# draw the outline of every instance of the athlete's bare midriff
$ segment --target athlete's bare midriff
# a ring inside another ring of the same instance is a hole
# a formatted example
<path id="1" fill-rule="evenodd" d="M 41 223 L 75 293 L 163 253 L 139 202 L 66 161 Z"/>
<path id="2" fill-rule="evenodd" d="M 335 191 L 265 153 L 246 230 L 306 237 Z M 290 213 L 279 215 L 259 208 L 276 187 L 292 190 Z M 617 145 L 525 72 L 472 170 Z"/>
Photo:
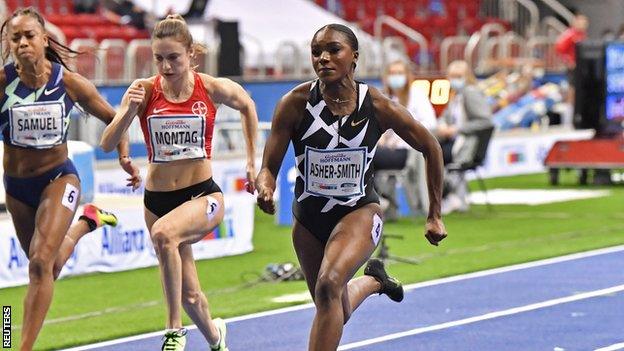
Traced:
<path id="1" fill-rule="evenodd" d="M 148 167 L 148 173 L 146 181 L 146 189 L 152 191 L 172 191 L 190 186 L 206 180 L 212 177 L 211 162 L 209 159 L 200 159 L 198 160 L 182 160 L 165 163 L 150 163 Z"/>
<path id="2" fill-rule="evenodd" d="M 47 149 L 40 149 L 24 148 L 12 146 L 4 143 L 4 155 L 3 162 L 4 172 L 6 175 L 18 178 L 26 178 L 40 175 L 61 164 L 68 158 L 68 151 L 66 143 Z"/>

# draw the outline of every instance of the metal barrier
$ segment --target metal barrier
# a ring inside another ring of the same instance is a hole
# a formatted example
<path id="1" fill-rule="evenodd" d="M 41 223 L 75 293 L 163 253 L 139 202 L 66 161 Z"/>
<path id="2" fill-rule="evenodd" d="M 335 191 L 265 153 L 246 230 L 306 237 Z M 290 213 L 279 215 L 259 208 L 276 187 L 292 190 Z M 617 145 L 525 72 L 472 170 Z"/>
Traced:
<path id="1" fill-rule="evenodd" d="M 153 62 L 151 46 L 151 40 L 147 39 L 135 39 L 130 42 L 127 48 L 126 57 L 125 73 L 124 75 L 127 82 L 129 82 L 139 77 L 151 77 L 155 72 L 155 68 Z"/>
<path id="2" fill-rule="evenodd" d="M 78 72 L 87 79 L 95 81 L 97 78 L 97 70 L 98 60 L 97 53 L 98 43 L 92 39 L 74 39 L 71 43 L 70 48 L 75 51 L 85 53 L 68 60 L 68 64 L 73 70 Z"/>
<path id="3" fill-rule="evenodd" d="M 104 39 L 100 44 L 98 52 L 98 61 L 96 73 L 97 81 L 102 83 L 113 84 L 124 82 L 124 68 L 126 64 L 126 48 L 127 44 L 124 40 L 118 39 Z"/>
<path id="4" fill-rule="evenodd" d="M 454 36 L 443 39 L 440 45 L 440 70 L 442 71 L 447 68 L 449 63 L 456 60 L 460 60 L 464 59 L 465 50 L 470 39 L 470 37 L 466 36 Z"/>
<path id="5" fill-rule="evenodd" d="M 300 47 L 293 41 L 287 40 L 280 43 L 275 54 L 275 58 L 274 73 L 277 78 L 294 77 L 298 77 L 302 76 L 302 63 L 303 59 L 301 53 Z"/>
<path id="6" fill-rule="evenodd" d="M 532 38 L 527 41 L 527 53 L 530 58 L 539 60 L 544 63 L 544 68 L 549 71 L 561 71 L 565 69 L 563 62 L 559 59 L 554 47 L 557 39 L 544 36 L 538 36 Z"/>
<path id="7" fill-rule="evenodd" d="M 423 72 L 429 68 L 428 45 L 427 40 L 422 34 L 390 16 L 382 15 L 375 20 L 374 27 L 374 36 L 378 41 L 382 41 L 382 29 L 384 24 L 398 31 L 403 34 L 409 39 L 417 43 L 418 45 L 418 56 L 419 60 L 418 65 L 420 71 Z M 384 54 L 382 57 L 382 67 L 388 62 Z"/>
<path id="8" fill-rule="evenodd" d="M 566 25 L 554 17 L 550 16 L 546 16 L 548 17 L 543 18 L 541 24 L 540 32 L 550 38 L 551 37 L 556 38 L 567 29 Z"/>
<path id="9" fill-rule="evenodd" d="M 483 0 L 481 7 L 481 11 L 485 17 L 496 17 L 510 23 L 512 30 L 524 37 L 531 37 L 537 33 L 539 21 L 539 9 L 532 0 Z"/>

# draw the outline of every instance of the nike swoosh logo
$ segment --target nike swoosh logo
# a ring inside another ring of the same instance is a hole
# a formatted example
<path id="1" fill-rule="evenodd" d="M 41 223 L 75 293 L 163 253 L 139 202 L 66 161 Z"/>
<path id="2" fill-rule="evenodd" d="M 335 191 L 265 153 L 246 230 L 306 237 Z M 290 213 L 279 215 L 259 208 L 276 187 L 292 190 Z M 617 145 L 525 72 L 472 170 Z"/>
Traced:
<path id="1" fill-rule="evenodd" d="M 167 108 L 162 108 L 160 109 L 154 108 L 153 111 L 154 114 L 157 114 L 165 111 L 169 109 Z"/>
<path id="2" fill-rule="evenodd" d="M 50 180 L 50 184 L 51 183 L 60 178 L 62 174 L 62 172 L 59 172 L 59 174 L 57 176 Z"/>
<path id="3" fill-rule="evenodd" d="M 360 124 L 366 120 L 368 118 L 363 118 L 356 122 L 353 119 L 351 122 L 351 126 L 354 127 L 358 126 Z"/>
<path id="4" fill-rule="evenodd" d="M 191 200 L 197 199 L 198 198 L 204 195 L 205 192 L 202 192 L 196 195 L 192 196 L 191 195 Z"/>
<path id="5" fill-rule="evenodd" d="M 55 92 L 55 91 L 59 89 L 59 87 L 57 87 L 50 90 L 46 89 L 44 91 L 44 95 L 50 95 Z"/>

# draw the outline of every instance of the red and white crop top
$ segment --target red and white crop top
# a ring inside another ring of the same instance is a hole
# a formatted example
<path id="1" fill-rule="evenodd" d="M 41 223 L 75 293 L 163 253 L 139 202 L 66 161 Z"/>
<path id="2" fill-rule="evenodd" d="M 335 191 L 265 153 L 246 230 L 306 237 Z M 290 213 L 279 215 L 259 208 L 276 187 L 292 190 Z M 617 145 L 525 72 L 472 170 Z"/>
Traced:
<path id="1" fill-rule="evenodd" d="M 156 163 L 161 163 L 187 159 L 211 158 L 211 150 L 216 110 L 215 106 L 207 93 L 199 73 L 193 72 L 195 81 L 193 93 L 186 101 L 178 103 L 168 101 L 165 97 L 161 83 L 161 76 L 156 76 L 152 90 L 152 94 L 144 112 L 140 117 L 140 123 L 147 148 L 149 161 Z"/>

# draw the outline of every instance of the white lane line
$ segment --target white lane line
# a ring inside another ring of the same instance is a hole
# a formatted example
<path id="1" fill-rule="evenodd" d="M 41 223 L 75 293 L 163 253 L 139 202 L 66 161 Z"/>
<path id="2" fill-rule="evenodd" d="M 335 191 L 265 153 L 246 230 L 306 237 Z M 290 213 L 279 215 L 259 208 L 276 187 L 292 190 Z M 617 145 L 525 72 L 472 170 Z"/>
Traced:
<path id="1" fill-rule="evenodd" d="M 624 251 L 624 245 L 610 247 L 577 253 L 525 263 L 464 274 L 412 284 L 404 286 L 404 290 L 409 290 L 438 285 L 464 280 L 525 269 L 585 258 Z M 305 304 L 261 312 L 244 315 L 226 319 L 226 323 L 235 322 L 264 317 L 306 309 L 315 307 L 313 303 Z M 66 349 L 66 351 L 81 351 L 119 344 L 156 336 L 162 335 L 163 331 L 157 331 L 113 340 Z M 196 325 L 192 325 L 184 327 L 190 330 L 196 329 Z"/>
<path id="2" fill-rule="evenodd" d="M 381 337 L 373 338 L 340 346 L 337 350 L 351 350 L 359 347 L 366 346 L 396 339 L 454 327 L 478 322 L 516 314 L 535 310 L 571 302 L 590 298 L 600 296 L 616 293 L 624 290 L 624 284 L 608 288 L 564 297 L 504 310 L 492 312 L 486 314 L 424 327 L 412 329 L 407 331 L 385 335 Z"/>
<path id="3" fill-rule="evenodd" d="M 409 290 L 419 288 L 437 285 L 469 279 L 470 279 L 518 270 L 536 267 L 585 258 L 606 254 L 624 251 L 624 244 L 616 246 L 600 249 L 582 252 L 556 257 L 502 267 L 469 273 L 438 279 L 406 285 L 404 290 Z"/>
<path id="4" fill-rule="evenodd" d="M 595 351 L 613 351 L 620 350 L 624 349 L 624 342 L 620 343 L 619 343 L 608 346 L 594 350 Z"/>

